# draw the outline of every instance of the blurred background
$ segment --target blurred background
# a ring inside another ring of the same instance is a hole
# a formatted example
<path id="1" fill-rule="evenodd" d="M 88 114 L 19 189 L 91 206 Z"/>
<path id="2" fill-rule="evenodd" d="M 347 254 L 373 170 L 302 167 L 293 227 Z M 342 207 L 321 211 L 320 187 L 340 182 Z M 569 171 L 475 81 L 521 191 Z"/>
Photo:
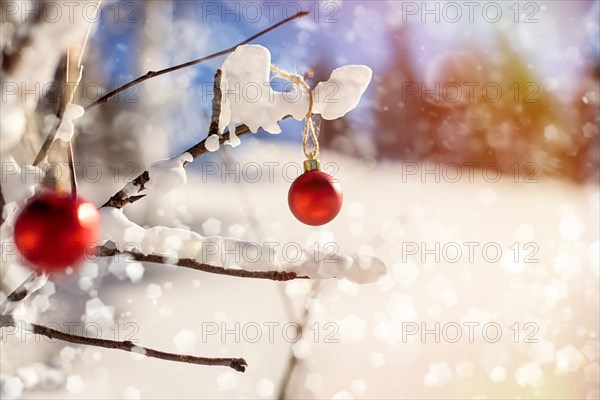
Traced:
<path id="1" fill-rule="evenodd" d="M 325 123 L 321 144 L 346 154 L 383 160 L 429 160 L 448 163 L 495 163 L 507 171 L 534 163 L 540 175 L 551 175 L 579 183 L 598 180 L 597 90 L 598 86 L 598 4 L 594 1 L 555 1 L 497 5 L 493 2 L 471 6 L 453 2 L 434 2 L 430 5 L 404 1 L 279 3 L 207 2 L 186 1 L 141 3 L 127 9 L 139 23 L 123 23 L 126 8 L 104 13 L 92 41 L 95 68 L 85 78 L 110 90 L 148 70 L 166 67 L 226 48 L 259 30 L 302 9 L 312 11 L 312 15 L 257 41 L 270 49 L 276 65 L 300 72 L 315 70 L 314 82 L 327 79 L 332 69 L 345 64 L 367 64 L 374 70 L 374 80 L 358 110 L 340 121 Z M 160 92 L 160 82 L 130 91 L 129 100 L 147 99 L 147 92 L 159 92 L 160 112 L 170 116 L 169 143 L 176 149 L 195 143 L 198 125 L 206 126 L 213 72 L 223 60 L 217 60 L 160 79 L 163 86 L 171 82 L 182 90 Z M 270 139 L 300 141 L 300 124 L 285 122 L 285 131 L 293 133 Z M 128 105 L 126 95 L 114 107 L 120 112 L 137 110 L 140 104 Z M 123 16 L 115 22 L 115 12 Z"/>
<path id="2" fill-rule="evenodd" d="M 139 225 L 185 227 L 206 235 L 236 236 L 259 242 L 336 243 L 341 252 L 365 251 L 386 260 L 390 273 L 376 284 L 360 286 L 344 281 L 275 283 L 253 282 L 141 264 L 142 277 L 122 273 L 122 263 L 104 259 L 43 290 L 27 310 L 30 319 L 45 322 L 98 322 L 108 338 L 128 323 L 136 323 L 135 337 L 146 346 L 174 351 L 180 349 L 208 356 L 244 356 L 251 366 L 245 374 L 134 357 L 130 355 L 3 335 L 1 376 L 3 398 L 277 398 L 285 387 L 286 398 L 510 398 L 593 399 L 600 398 L 599 333 L 599 116 L 599 1 L 448 2 L 323 0 L 319 1 L 104 1 L 99 19 L 94 21 L 85 56 L 83 82 L 76 101 L 85 106 L 107 92 L 151 70 L 162 69 L 224 49 L 303 9 L 312 13 L 255 41 L 271 50 L 273 64 L 298 73 L 312 72 L 311 85 L 327 79 L 332 69 L 348 64 L 368 64 L 374 77 L 359 106 L 340 120 L 322 122 L 320 161 L 331 163 L 344 189 L 345 205 L 336 221 L 318 229 L 301 226 L 288 212 L 286 198 L 291 179 L 284 165 L 302 162 L 301 122 L 284 120 L 280 136 L 262 132 L 242 138 L 242 146 L 209 155 L 188 167 L 188 185 L 161 199 L 150 196 L 125 210 Z M 80 163 L 81 193 L 99 205 L 157 159 L 177 154 L 205 137 L 210 120 L 213 76 L 223 57 L 154 79 L 127 91 L 77 121 L 76 158 Z M 49 84 L 62 78 L 60 65 L 34 45 L 20 47 L 19 41 L 36 22 L 6 5 L 12 3 L 30 11 L 45 2 L 2 2 L 3 70 L 15 48 L 47 72 L 3 73 L 3 81 Z M 202 341 L 206 322 L 234 329 L 235 323 L 296 322 L 319 328 L 332 322 L 338 344 L 306 339 L 293 346 L 278 331 L 274 341 L 214 337 Z M 28 110 L 28 132 L 10 152 L 17 161 L 30 163 L 51 123 L 57 96 L 43 93 Z M 456 342 L 420 334 L 424 328 L 435 331 L 437 325 L 460 324 L 463 338 Z M 477 250 L 472 262 L 465 257 L 467 242 L 499 245 L 503 256 L 494 262 Z M 487 340 L 478 329 L 470 342 L 466 323 L 495 323 L 503 330 L 497 342 Z M 458 242 L 464 254 L 457 262 L 447 255 L 428 257 L 425 249 L 441 249 Z M 244 165 L 259 163 L 264 177 L 258 181 L 244 179 Z M 86 164 L 100 165 L 101 177 L 86 180 Z M 238 174 L 206 174 L 208 162 Z M 72 22 L 60 18 L 49 23 L 67 33 Z M 3 265 L 3 280 L 7 280 L 18 266 Z M 407 327 L 418 326 L 419 333 L 404 341 Z M 275 162 L 274 179 L 267 179 L 267 162 Z M 406 243 L 417 245 L 418 251 L 408 255 Z"/>

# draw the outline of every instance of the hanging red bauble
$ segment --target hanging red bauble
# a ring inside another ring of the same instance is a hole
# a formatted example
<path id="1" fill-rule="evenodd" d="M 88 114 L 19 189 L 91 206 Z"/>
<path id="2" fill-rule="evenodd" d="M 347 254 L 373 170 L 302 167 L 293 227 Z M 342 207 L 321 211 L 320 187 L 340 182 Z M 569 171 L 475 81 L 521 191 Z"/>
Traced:
<path id="1" fill-rule="evenodd" d="M 289 206 L 294 216 L 300 221 L 308 225 L 316 226 L 326 224 L 335 218 L 341 209 L 343 197 L 340 185 L 331 175 L 321 171 L 318 160 L 312 159 L 304 162 L 304 166 L 305 172 L 296 179 L 292 184 L 289 190 L 288 199 Z"/>
<path id="2" fill-rule="evenodd" d="M 46 191 L 29 200 L 16 219 L 14 227 L 14 239 L 17 247 L 23 257 L 30 263 L 32 268 L 46 272 L 59 272 L 70 266 L 75 267 L 82 261 L 86 255 L 92 254 L 99 236 L 100 217 L 97 208 L 91 203 L 69 194 Z"/>

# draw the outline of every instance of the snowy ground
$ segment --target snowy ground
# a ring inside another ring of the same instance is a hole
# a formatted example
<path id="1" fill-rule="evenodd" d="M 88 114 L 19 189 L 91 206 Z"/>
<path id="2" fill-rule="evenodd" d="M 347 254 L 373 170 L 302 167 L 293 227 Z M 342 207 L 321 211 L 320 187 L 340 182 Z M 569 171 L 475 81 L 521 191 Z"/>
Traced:
<path id="1" fill-rule="evenodd" d="M 263 167 L 263 180 L 236 186 L 232 174 L 224 181 L 203 175 L 200 166 L 188 173 L 188 184 L 165 199 L 145 199 L 128 208 L 129 217 L 140 224 L 177 226 L 177 220 L 203 234 L 240 235 L 248 240 L 306 244 L 334 242 L 341 252 L 371 251 L 388 262 L 390 274 L 376 284 L 358 286 L 345 281 L 326 281 L 311 308 L 310 329 L 294 350 L 303 360 L 291 385 L 290 397 L 421 398 L 598 398 L 598 313 L 599 292 L 598 237 L 598 187 L 583 187 L 564 182 L 543 180 L 537 183 L 515 183 L 512 175 L 492 184 L 477 170 L 471 183 L 467 171 L 457 183 L 448 182 L 455 175 L 427 175 L 425 184 L 420 173 L 403 177 L 407 166 L 354 159 L 325 151 L 320 160 L 335 163 L 346 201 L 338 218 L 324 228 L 310 228 L 295 221 L 286 205 L 289 183 L 282 176 L 282 166 L 289 162 L 301 163 L 301 149 L 261 143 L 246 137 L 245 144 L 231 152 L 242 168 L 253 161 Z M 295 318 L 287 314 L 279 287 L 283 287 L 299 307 L 311 286 L 308 282 L 277 283 L 225 277 L 147 264 L 142 281 L 136 283 L 110 275 L 94 280 L 92 289 L 106 306 L 114 307 L 122 341 L 133 328 L 124 324 L 131 321 L 138 327 L 133 337 L 145 346 L 208 356 L 244 357 L 250 366 L 244 375 L 224 368 L 183 365 L 104 349 L 79 349 L 71 362 L 70 349 L 55 357 L 65 344 L 35 343 L 32 337 L 25 343 L 14 336 L 5 337 L 2 346 L 2 375 L 7 376 L 35 361 L 63 365 L 57 389 L 24 391 L 24 398 L 155 398 L 246 398 L 275 396 L 292 347 L 281 329 Z M 38 318 L 46 322 L 79 321 L 89 297 L 74 279 L 58 285 L 49 310 Z M 202 341 L 208 329 L 222 324 L 242 337 L 213 335 Z M 83 185 L 82 191 L 99 203 L 111 190 L 93 192 Z M 407 330 L 424 327 L 433 332 L 423 337 L 407 334 Z M 270 184 L 264 162 L 278 162 Z M 337 325 L 339 343 L 326 343 L 325 338 Z M 247 223 L 247 209 L 260 223 L 253 231 Z M 103 337 L 114 338 L 115 331 L 105 327 Z M 471 260 L 466 242 L 476 242 Z M 530 332 L 539 343 L 523 343 Z M 269 338 L 268 322 L 279 323 Z M 258 323 L 262 337 L 252 344 Z M 497 343 L 492 343 L 498 325 L 502 331 Z M 467 323 L 476 324 L 471 342 Z M 456 326 L 462 328 L 462 336 L 455 344 Z M 514 343 L 515 323 L 519 323 L 518 343 Z M 498 245 L 504 256 L 493 262 Z M 424 254 L 424 248 L 435 249 L 438 242 L 440 251 Z M 453 262 L 457 248 L 463 252 L 459 261 Z M 438 344 L 435 336 L 436 322 L 440 323 Z M 485 336 L 480 328 L 491 322 Z"/>

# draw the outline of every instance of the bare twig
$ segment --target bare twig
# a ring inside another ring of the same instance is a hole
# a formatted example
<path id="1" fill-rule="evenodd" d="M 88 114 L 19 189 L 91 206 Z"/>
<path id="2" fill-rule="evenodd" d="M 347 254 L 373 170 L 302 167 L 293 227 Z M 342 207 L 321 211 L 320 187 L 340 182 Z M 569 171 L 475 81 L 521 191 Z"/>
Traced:
<path id="1" fill-rule="evenodd" d="M 57 339 L 71 343 L 111 349 L 116 349 L 139 354 L 152 358 L 178 362 L 210 366 L 222 366 L 229 367 L 239 372 L 244 372 L 247 366 L 247 362 L 242 358 L 211 358 L 171 353 L 161 351 L 137 345 L 130 341 L 117 341 L 105 339 L 81 336 L 64 332 L 41 325 L 24 321 L 16 320 L 10 316 L 3 316 L 1 318 L 1 323 L 0 327 L 17 327 L 53 339 Z"/>
<path id="2" fill-rule="evenodd" d="M 73 146 L 72 140 L 67 143 L 68 166 L 70 173 L 71 191 L 71 195 L 73 198 L 77 198 L 77 190 L 78 186 L 77 183 L 77 179 L 74 165 Z"/>
<path id="3" fill-rule="evenodd" d="M 37 165 L 46 157 L 51 146 L 54 141 L 57 132 L 61 124 L 67 104 L 73 101 L 74 94 L 78 87 L 82 77 L 82 60 L 85 48 L 88 41 L 92 25 L 93 24 L 89 24 L 86 35 L 80 48 L 76 66 L 78 76 L 72 88 L 70 84 L 69 68 L 70 66 L 69 51 L 66 55 L 66 64 L 67 72 L 65 75 L 65 80 L 66 90 L 63 90 L 60 97 L 58 109 L 56 115 L 56 120 L 53 126 L 47 136 L 33 163 L 33 167 Z M 99 1 L 96 5 L 96 13 L 99 11 L 102 1 Z"/>
<path id="4" fill-rule="evenodd" d="M 40 275 L 39 273 L 34 271 L 21 284 L 10 293 L 7 297 L 0 305 L 0 314 L 5 314 L 11 303 L 16 303 L 20 302 L 29 297 L 31 293 L 28 288 Z"/>
<path id="5" fill-rule="evenodd" d="M 4 194 L 3 196 L 1 185 L 0 186 L 0 227 L 4 222 L 3 213 L 4 205 L 5 207 L 5 203 Z"/>
<path id="6" fill-rule="evenodd" d="M 68 103 L 70 95 L 68 89 L 67 91 L 63 90 L 59 98 L 59 102 L 58 107 L 56 113 L 56 118 L 54 123 L 48 134 L 45 139 L 32 165 L 37 166 L 41 161 L 45 159 L 51 146 L 54 141 L 57 132 L 62 122 L 67 103 Z M 67 57 L 66 53 L 61 63 L 68 63 Z M 68 81 L 68 76 L 65 76 L 65 81 Z"/>
<path id="7" fill-rule="evenodd" d="M 153 254 L 145 254 L 133 251 L 122 251 L 104 246 L 98 246 L 96 249 L 96 256 L 103 257 L 111 257 L 120 254 L 131 256 L 133 260 L 137 261 L 161 264 L 175 265 L 182 267 L 210 273 L 245 278 L 264 279 L 276 281 L 286 281 L 296 279 L 311 279 L 306 276 L 298 276 L 295 272 L 279 271 L 249 271 L 245 270 L 219 267 L 199 262 L 196 260 L 188 258 L 181 258 L 174 262 L 171 258 Z"/>
<path id="8" fill-rule="evenodd" d="M 114 90 L 92 103 L 86 106 L 84 110 L 88 111 L 98 106 L 107 102 L 113 97 L 120 93 L 149 79 L 166 74 L 213 59 L 214 59 L 232 52 L 238 47 L 247 44 L 289 22 L 303 17 L 310 14 L 306 11 L 302 11 L 290 17 L 289 17 L 270 27 L 235 45 L 229 48 L 207 56 L 198 59 L 157 71 L 150 71 L 134 80 Z"/>
<path id="9" fill-rule="evenodd" d="M 277 398 L 280 400 L 286 399 L 286 394 L 296 369 L 300 361 L 291 351 L 290 358 L 281 382 Z M 301 319 L 300 326 L 300 331 L 304 332 L 308 324 L 310 311 L 309 308 L 309 303 L 317 296 L 319 288 L 319 280 L 313 286 L 309 295 L 305 302 L 304 309 Z"/>
<path id="10" fill-rule="evenodd" d="M 222 99 L 221 82 L 222 70 L 218 69 L 214 77 L 213 92 L 214 94 L 212 102 L 212 109 L 211 120 L 209 128 L 208 136 L 219 133 L 219 124 L 221 113 L 221 105 Z"/>

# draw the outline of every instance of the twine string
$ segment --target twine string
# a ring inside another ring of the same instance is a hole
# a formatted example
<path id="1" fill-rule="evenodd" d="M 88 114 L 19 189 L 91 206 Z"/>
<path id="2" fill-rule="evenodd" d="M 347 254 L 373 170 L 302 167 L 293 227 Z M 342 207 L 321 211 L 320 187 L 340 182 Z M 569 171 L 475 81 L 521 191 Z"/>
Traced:
<path id="1" fill-rule="evenodd" d="M 271 64 L 271 70 L 276 76 L 289 81 L 298 89 L 305 92 L 308 96 L 308 107 L 305 119 L 305 125 L 303 130 L 302 149 L 305 156 L 310 160 L 315 159 L 319 151 L 318 135 L 320 128 L 320 123 L 316 129 L 313 119 L 313 113 L 312 111 L 314 102 L 313 91 L 307 83 L 302 75 L 288 72 L 281 69 Z M 311 149 L 309 152 L 309 138 L 312 143 Z"/>

